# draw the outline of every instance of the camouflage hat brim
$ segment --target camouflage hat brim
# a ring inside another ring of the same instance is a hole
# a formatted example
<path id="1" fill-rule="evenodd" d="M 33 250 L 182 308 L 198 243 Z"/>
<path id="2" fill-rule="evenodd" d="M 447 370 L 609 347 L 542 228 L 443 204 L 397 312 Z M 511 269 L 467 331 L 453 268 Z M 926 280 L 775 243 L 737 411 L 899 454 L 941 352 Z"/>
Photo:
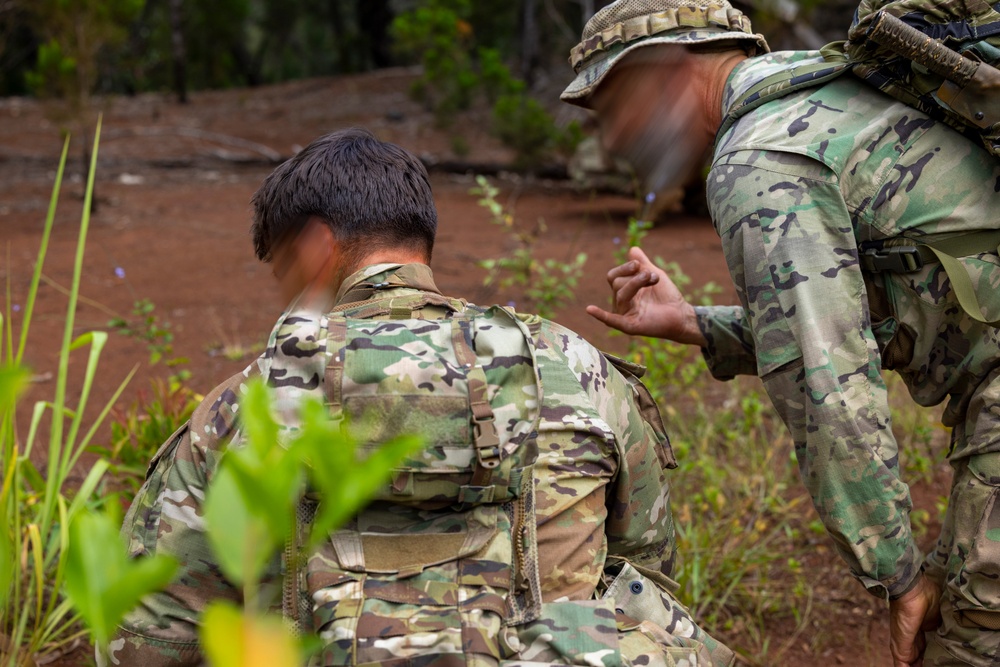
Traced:
<path id="1" fill-rule="evenodd" d="M 608 48 L 602 53 L 594 55 L 580 70 L 576 77 L 561 94 L 560 99 L 565 102 L 586 108 L 591 108 L 590 99 L 597 87 L 615 65 L 628 53 L 639 48 L 665 44 L 683 45 L 687 44 L 728 41 L 733 42 L 749 42 L 757 47 L 754 51 L 769 51 L 762 35 L 741 34 L 719 29 L 704 28 L 683 31 L 672 31 L 666 34 L 652 36 L 626 44 L 621 42 Z"/>

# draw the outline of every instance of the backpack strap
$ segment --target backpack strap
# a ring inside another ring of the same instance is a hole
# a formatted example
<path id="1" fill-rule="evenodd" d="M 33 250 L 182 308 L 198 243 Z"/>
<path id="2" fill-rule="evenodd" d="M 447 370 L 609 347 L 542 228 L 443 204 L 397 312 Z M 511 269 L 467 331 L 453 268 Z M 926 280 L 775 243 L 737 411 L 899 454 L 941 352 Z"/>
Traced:
<path id="1" fill-rule="evenodd" d="M 766 103 L 804 89 L 821 85 L 830 81 L 850 70 L 850 66 L 843 55 L 829 45 L 821 51 L 824 61 L 792 66 L 766 77 L 746 90 L 734 100 L 717 134 L 717 144 L 737 120 L 751 111 Z"/>
<path id="2" fill-rule="evenodd" d="M 926 236 L 918 238 L 908 237 L 898 237 L 862 243 L 859 248 L 859 261 L 862 269 L 872 273 L 885 272 L 908 273 L 917 271 L 929 263 L 940 263 L 947 275 L 959 304 L 968 316 L 981 323 L 996 327 L 1000 325 L 1000 308 L 994 308 L 985 315 L 968 268 L 960 259 L 986 252 L 1000 253 L 1000 229 L 990 229 L 950 235 L 942 237 Z"/>

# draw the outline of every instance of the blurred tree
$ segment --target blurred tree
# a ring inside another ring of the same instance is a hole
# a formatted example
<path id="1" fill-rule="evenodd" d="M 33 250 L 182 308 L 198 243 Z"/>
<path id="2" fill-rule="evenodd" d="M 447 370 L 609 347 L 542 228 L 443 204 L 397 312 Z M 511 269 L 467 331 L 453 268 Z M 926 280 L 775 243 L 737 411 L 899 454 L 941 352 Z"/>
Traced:
<path id="1" fill-rule="evenodd" d="M 173 78 L 175 94 L 179 103 L 187 103 L 187 57 L 185 45 L 183 0 L 169 0 L 169 16 L 171 40 L 171 55 L 173 67 Z"/>
<path id="2" fill-rule="evenodd" d="M 0 95 L 13 94 L 23 94 L 28 92 L 24 76 L 25 71 L 34 65 L 34 60 L 39 41 L 26 12 L 19 0 L 0 0 Z"/>
<path id="3" fill-rule="evenodd" d="M 79 129 L 78 136 L 82 150 L 84 174 L 88 173 L 90 160 L 89 129 L 92 123 L 91 95 L 97 82 L 98 59 L 103 50 L 121 45 L 128 35 L 128 26 L 141 12 L 145 0 L 21 0 L 21 6 L 31 18 L 37 32 L 45 40 L 39 47 L 35 68 L 25 74 L 28 85 L 41 97 L 50 100 L 47 111 L 66 133 L 74 123 Z M 92 206 L 96 208 L 97 196 L 92 198 Z"/>

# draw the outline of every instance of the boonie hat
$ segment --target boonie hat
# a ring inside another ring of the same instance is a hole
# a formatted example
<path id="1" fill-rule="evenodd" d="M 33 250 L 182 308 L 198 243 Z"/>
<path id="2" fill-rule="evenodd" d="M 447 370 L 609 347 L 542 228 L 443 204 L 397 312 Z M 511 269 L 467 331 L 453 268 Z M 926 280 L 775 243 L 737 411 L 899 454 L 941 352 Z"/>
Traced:
<path id="1" fill-rule="evenodd" d="M 768 52 L 769 48 L 762 35 L 753 33 L 749 18 L 725 0 L 617 0 L 596 13 L 584 27 L 581 43 L 571 50 L 570 63 L 577 75 L 561 95 L 562 101 L 589 108 L 589 98 L 603 78 L 624 55 L 634 49 L 663 43 L 690 44 L 727 41 L 736 41 L 751 55 Z"/>

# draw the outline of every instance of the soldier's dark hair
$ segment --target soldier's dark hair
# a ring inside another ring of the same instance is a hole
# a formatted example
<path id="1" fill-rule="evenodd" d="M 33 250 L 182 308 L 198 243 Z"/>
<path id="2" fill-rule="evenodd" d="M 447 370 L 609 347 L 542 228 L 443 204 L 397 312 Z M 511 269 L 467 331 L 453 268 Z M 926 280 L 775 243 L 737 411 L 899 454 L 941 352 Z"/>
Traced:
<path id="1" fill-rule="evenodd" d="M 258 260 L 270 262 L 275 246 L 300 231 L 311 217 L 319 218 L 329 226 L 345 254 L 356 259 L 374 249 L 405 247 L 423 248 L 429 261 L 432 252 L 437 223 L 437 215 L 426 170 L 419 160 L 399 146 L 379 140 L 367 129 L 352 128 L 325 135 L 315 140 L 268 175 L 252 198 L 253 216 L 251 235 Z"/>

